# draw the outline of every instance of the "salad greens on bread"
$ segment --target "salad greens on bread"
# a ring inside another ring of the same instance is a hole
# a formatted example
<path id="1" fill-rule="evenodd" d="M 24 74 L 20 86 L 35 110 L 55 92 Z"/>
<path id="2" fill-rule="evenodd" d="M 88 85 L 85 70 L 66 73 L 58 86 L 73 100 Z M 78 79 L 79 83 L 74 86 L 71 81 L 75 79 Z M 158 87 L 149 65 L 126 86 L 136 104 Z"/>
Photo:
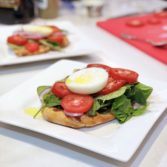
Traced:
<path id="1" fill-rule="evenodd" d="M 152 92 L 152 88 L 143 84 L 138 82 L 139 83 L 131 84 L 132 85 L 129 84 L 122 87 L 118 90 L 106 95 L 98 96 L 95 99 L 94 97 L 94 102 L 93 106 L 89 112 L 89 115 L 93 116 L 97 114 L 97 112 L 111 112 L 120 123 L 124 123 L 125 122 L 133 116 L 135 116 L 143 114 L 146 108 L 147 104 L 147 99 L 151 93 Z"/>
<path id="2" fill-rule="evenodd" d="M 99 71 L 98 77 L 92 79 L 91 74 L 87 74 L 91 71 L 86 71 L 81 77 L 79 72 L 84 69 L 78 70 L 76 76 L 69 77 L 64 80 L 58 81 L 54 85 L 50 86 L 40 86 L 37 88 L 37 92 L 41 100 L 42 104 L 41 110 L 46 107 L 54 107 L 61 110 L 64 110 L 67 115 L 77 117 L 81 116 L 84 114 L 90 117 L 93 117 L 99 114 L 103 114 L 110 113 L 121 123 L 128 121 L 131 117 L 136 116 L 142 115 L 146 110 L 148 104 L 147 100 L 153 90 L 151 87 L 139 82 L 138 80 L 138 74 L 135 72 L 130 70 L 118 68 L 112 68 L 104 65 L 94 64 L 89 64 L 86 69 L 96 70 L 96 68 L 101 68 L 103 71 Z M 105 80 L 106 75 L 103 74 L 104 70 L 107 74 L 107 83 Z M 84 89 L 87 89 L 86 92 L 94 92 L 92 93 L 84 93 Z M 93 83 L 97 89 L 92 88 Z M 101 81 L 98 86 L 98 80 Z M 88 83 L 88 87 L 84 85 Z M 68 115 L 68 113 L 72 113 L 72 115 Z M 100 77 L 104 79 L 102 81 Z M 100 86 L 103 84 L 102 88 Z M 92 81 L 92 85 L 90 84 Z"/>

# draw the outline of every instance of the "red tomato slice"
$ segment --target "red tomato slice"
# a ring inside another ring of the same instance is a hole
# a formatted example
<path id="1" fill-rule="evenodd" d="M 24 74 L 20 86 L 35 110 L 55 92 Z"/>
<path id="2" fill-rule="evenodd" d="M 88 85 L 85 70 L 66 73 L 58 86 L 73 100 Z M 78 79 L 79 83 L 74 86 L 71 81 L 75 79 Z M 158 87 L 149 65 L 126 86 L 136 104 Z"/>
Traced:
<path id="1" fill-rule="evenodd" d="M 55 42 L 61 45 L 62 43 L 63 45 L 64 39 L 64 35 L 61 33 L 56 33 L 52 34 L 52 35 L 48 37 L 48 40 L 51 42 Z"/>
<path id="2" fill-rule="evenodd" d="M 61 30 L 56 26 L 48 26 L 52 28 L 53 32 L 54 33 L 61 32 Z"/>
<path id="3" fill-rule="evenodd" d="M 37 43 L 27 43 L 25 46 L 26 49 L 30 52 L 34 52 L 39 50 L 39 44 Z"/>
<path id="4" fill-rule="evenodd" d="M 26 44 L 27 43 L 27 39 L 19 35 L 11 35 L 13 36 L 9 36 L 7 40 L 8 43 L 16 45 L 20 45 L 21 46 Z"/>
<path id="5" fill-rule="evenodd" d="M 70 90 L 68 89 L 64 82 L 56 82 L 52 87 L 51 89 L 52 93 L 61 98 L 67 95 L 71 94 Z"/>
<path id="6" fill-rule="evenodd" d="M 110 74 L 111 67 L 108 66 L 103 64 L 89 64 L 88 63 L 87 68 L 94 67 L 101 68 L 105 70 Z"/>
<path id="7" fill-rule="evenodd" d="M 114 79 L 110 77 L 108 80 L 108 82 L 106 86 L 99 92 L 98 93 L 98 94 L 103 95 L 105 95 L 115 91 L 122 87 L 124 84 L 125 86 L 126 81 L 124 80 L 114 80 Z"/>
<path id="8" fill-rule="evenodd" d="M 71 94 L 66 96 L 62 99 L 61 104 L 61 105 L 65 111 L 73 113 L 84 113 L 88 111 L 89 111 L 93 104 L 93 98 L 91 97 L 92 96 L 86 95 Z"/>
<path id="9" fill-rule="evenodd" d="M 114 79 L 119 80 L 124 80 L 128 83 L 135 83 L 137 81 L 138 77 L 138 73 L 137 73 L 134 71 L 126 69 L 118 68 L 112 68 L 110 71 L 110 77 L 111 75 Z"/>
<path id="10" fill-rule="evenodd" d="M 144 22 L 138 19 L 134 19 L 127 22 L 128 27 L 129 26 L 134 27 L 140 27 L 144 25 Z"/>

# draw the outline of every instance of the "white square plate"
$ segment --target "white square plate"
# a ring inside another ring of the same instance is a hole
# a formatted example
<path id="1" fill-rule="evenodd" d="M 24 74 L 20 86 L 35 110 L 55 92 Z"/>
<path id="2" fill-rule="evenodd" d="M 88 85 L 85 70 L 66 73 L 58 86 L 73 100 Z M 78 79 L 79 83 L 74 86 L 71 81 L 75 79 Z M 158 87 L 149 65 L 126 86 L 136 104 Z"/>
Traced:
<path id="1" fill-rule="evenodd" d="M 95 52 L 95 47 L 91 44 L 89 39 L 85 37 L 85 35 L 80 32 L 72 23 L 65 21 L 61 22 L 47 22 L 42 25 L 55 25 L 68 32 L 68 36 L 70 43 L 70 45 L 60 51 L 51 51 L 47 53 L 37 55 L 21 57 L 16 56 L 12 51 L 7 45 L 6 41 L 8 36 L 12 35 L 14 31 L 15 31 L 21 28 L 22 25 L 6 26 L 1 26 L 0 29 L 1 36 L 0 41 L 0 66 L 6 65 L 10 65 L 23 63 L 39 61 L 54 59 L 58 59 L 63 58 L 87 55 Z"/>
<path id="2" fill-rule="evenodd" d="M 57 80 L 59 80 L 72 73 L 74 68 L 80 68 L 85 67 L 84 63 L 66 60 L 61 60 L 51 66 L 33 78 L 20 85 L 11 91 L 0 97 L 0 121 L 6 123 L 27 129 L 47 135 L 84 148 L 112 158 L 116 159 L 120 161 L 127 161 L 131 158 L 153 125 L 158 119 L 163 112 L 165 111 L 167 99 L 166 95 L 167 91 L 163 91 L 163 93 L 158 93 L 157 88 L 161 85 L 154 86 L 152 81 L 147 80 L 142 83 L 144 83 L 153 86 L 154 90 L 153 93 L 149 99 L 150 104 L 148 108 L 146 113 L 141 116 L 135 117 L 130 120 L 126 123 L 120 124 L 116 121 L 112 121 L 102 125 L 97 126 L 93 128 L 86 128 L 78 130 L 50 123 L 40 118 L 33 119 L 33 118 L 25 113 L 24 110 L 29 107 L 40 107 L 40 102 L 36 92 L 37 87 L 41 85 L 51 85 Z"/>

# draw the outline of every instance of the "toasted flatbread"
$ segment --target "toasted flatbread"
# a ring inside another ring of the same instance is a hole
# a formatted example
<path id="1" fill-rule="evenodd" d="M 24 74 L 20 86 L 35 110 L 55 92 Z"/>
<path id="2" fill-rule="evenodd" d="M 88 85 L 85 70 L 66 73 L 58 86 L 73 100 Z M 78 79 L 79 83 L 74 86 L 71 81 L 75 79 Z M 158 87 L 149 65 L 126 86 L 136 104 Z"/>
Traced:
<path id="1" fill-rule="evenodd" d="M 53 123 L 58 124 L 69 127 L 76 128 L 92 127 L 96 125 L 102 124 L 110 121 L 114 119 L 116 117 L 110 113 L 99 114 L 99 113 L 95 116 L 89 116 L 85 114 L 80 117 L 72 117 L 65 115 L 63 111 L 55 108 L 49 108 L 47 107 L 42 110 L 42 112 L 43 118 L 48 121 Z"/>
<path id="2" fill-rule="evenodd" d="M 44 45 L 40 45 L 39 48 L 39 50 L 34 52 L 30 52 L 26 49 L 23 47 L 17 48 L 13 48 L 13 50 L 16 55 L 22 57 L 20 56 L 24 56 L 35 55 L 45 53 L 50 51 L 51 50 L 50 47 Z"/>
<path id="3" fill-rule="evenodd" d="M 69 41 L 67 37 L 65 36 L 63 40 L 63 42 L 61 46 L 64 47 L 68 46 L 69 45 Z"/>

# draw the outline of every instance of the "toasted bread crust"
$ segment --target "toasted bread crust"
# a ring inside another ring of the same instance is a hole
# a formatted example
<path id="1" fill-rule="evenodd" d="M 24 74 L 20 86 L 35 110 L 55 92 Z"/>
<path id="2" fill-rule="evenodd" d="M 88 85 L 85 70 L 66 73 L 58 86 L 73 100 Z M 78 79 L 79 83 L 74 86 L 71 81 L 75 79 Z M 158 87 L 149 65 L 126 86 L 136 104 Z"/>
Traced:
<path id="1" fill-rule="evenodd" d="M 69 41 L 67 37 L 65 36 L 63 40 L 62 47 L 67 47 L 69 45 Z"/>
<path id="2" fill-rule="evenodd" d="M 97 116 L 92 116 L 92 117 L 85 114 L 80 117 L 70 117 L 64 114 L 64 112 L 55 108 L 49 108 L 47 107 L 43 109 L 42 114 L 44 119 L 50 122 L 74 128 L 79 128 L 88 127 L 92 127 L 96 125 L 111 121 L 112 120 L 116 117 L 110 113 L 100 114 L 95 115 Z"/>
<path id="3" fill-rule="evenodd" d="M 45 53 L 51 50 L 50 47 L 42 45 L 40 45 L 39 48 L 39 50 L 34 52 L 30 52 L 26 49 L 25 48 L 13 49 L 14 53 L 18 56 L 23 57 L 21 56 L 26 56 L 40 54 Z"/>

